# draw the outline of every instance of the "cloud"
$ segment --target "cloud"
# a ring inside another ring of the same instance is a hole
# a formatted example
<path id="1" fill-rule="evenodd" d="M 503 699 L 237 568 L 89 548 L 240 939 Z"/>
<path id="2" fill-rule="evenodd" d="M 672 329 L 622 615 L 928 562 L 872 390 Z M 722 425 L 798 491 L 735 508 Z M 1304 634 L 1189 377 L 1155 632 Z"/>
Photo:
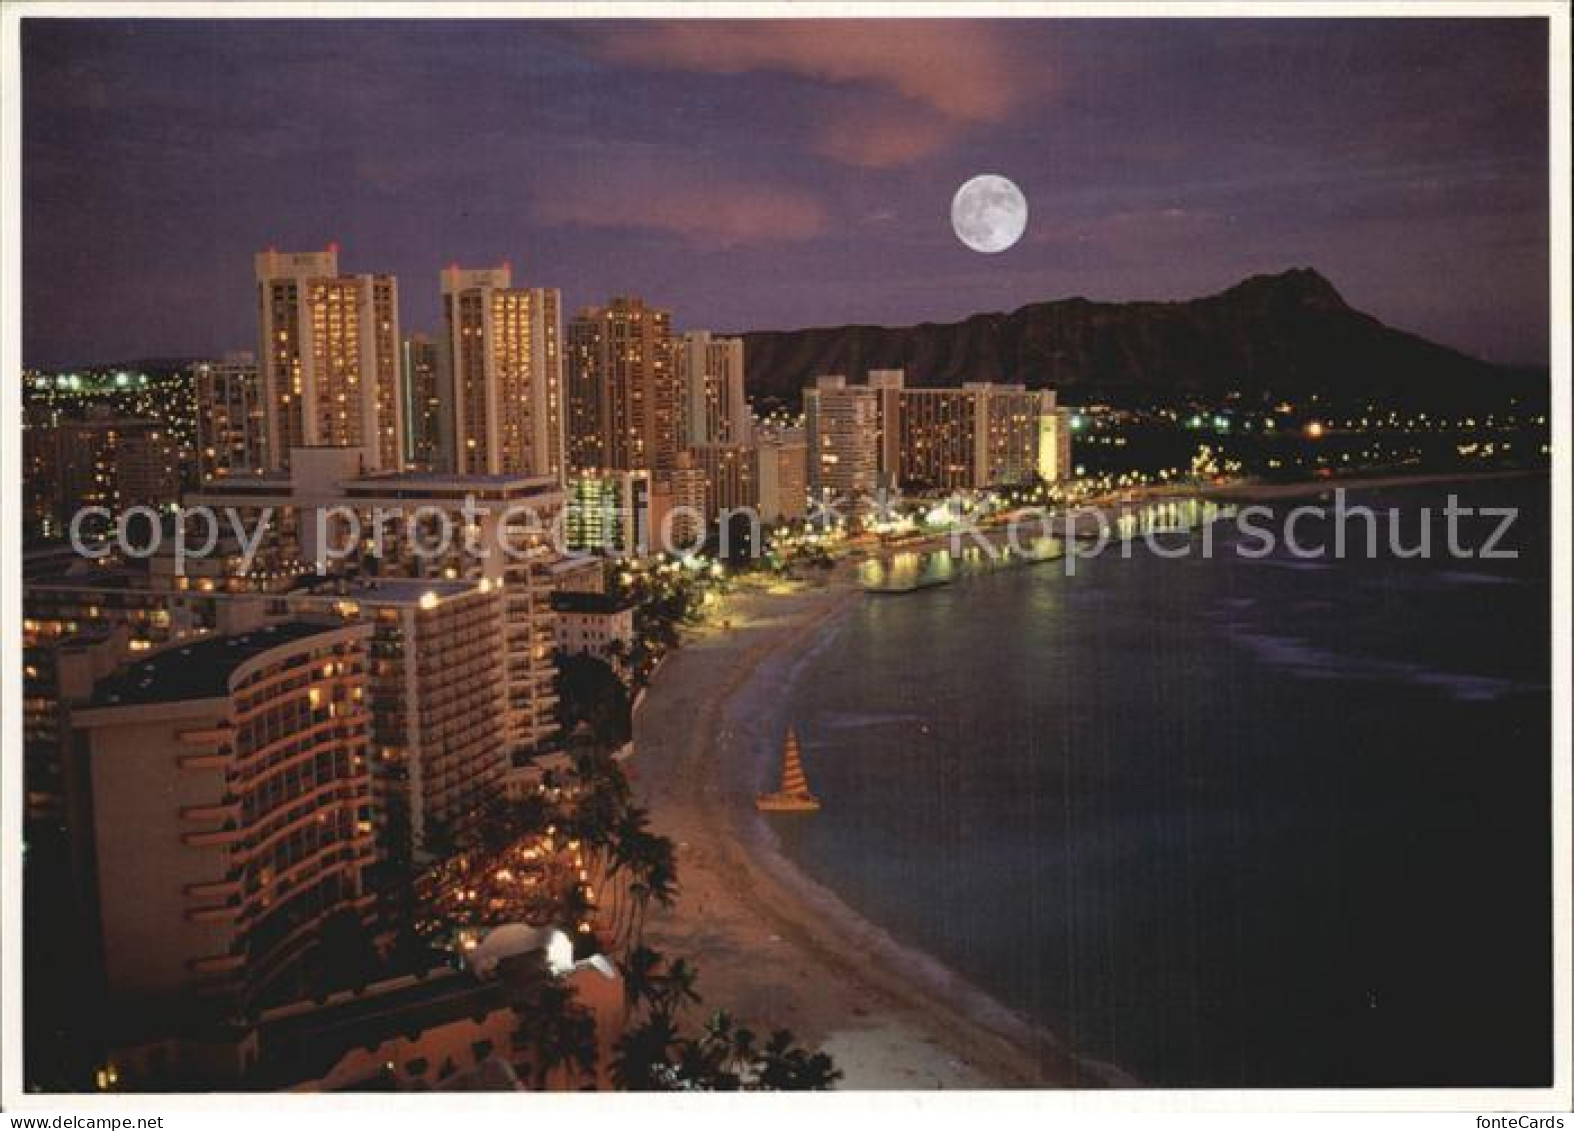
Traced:
<path id="1" fill-rule="evenodd" d="M 953 120 L 923 108 L 898 106 L 853 107 L 821 123 L 812 143 L 814 151 L 842 163 L 863 168 L 884 169 L 907 165 L 942 150 L 954 140 L 963 127 Z"/>
<path id="2" fill-rule="evenodd" d="M 821 235 L 827 227 L 826 211 L 816 198 L 790 187 L 721 178 L 689 182 L 668 175 L 658 177 L 626 175 L 576 184 L 571 191 L 552 192 L 537 208 L 539 218 L 549 223 L 654 232 L 674 236 L 695 247 L 727 249 L 745 246 L 802 241 Z"/>
<path id="3" fill-rule="evenodd" d="M 1004 121 L 1022 102 L 1049 89 L 1047 65 L 1024 54 L 1012 41 L 1006 24 L 971 21 L 692 21 L 591 31 L 591 50 L 603 60 L 631 66 L 719 75 L 772 72 L 825 83 L 834 95 L 829 114 L 817 127 L 812 146 L 820 154 L 858 167 L 885 168 L 912 163 L 944 148 L 967 127 Z"/>

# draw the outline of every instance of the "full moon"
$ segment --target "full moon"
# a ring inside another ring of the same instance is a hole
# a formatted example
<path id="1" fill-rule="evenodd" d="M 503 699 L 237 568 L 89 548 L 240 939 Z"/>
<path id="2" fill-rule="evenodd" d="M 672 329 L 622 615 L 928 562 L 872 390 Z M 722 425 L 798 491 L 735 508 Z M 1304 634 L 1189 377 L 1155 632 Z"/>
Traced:
<path id="1" fill-rule="evenodd" d="M 1025 230 L 1028 216 L 1027 201 L 1018 186 L 1003 176 L 986 174 L 973 177 L 958 189 L 952 201 L 951 218 L 956 236 L 968 247 L 981 253 L 997 253 L 1007 250 L 1019 240 Z"/>

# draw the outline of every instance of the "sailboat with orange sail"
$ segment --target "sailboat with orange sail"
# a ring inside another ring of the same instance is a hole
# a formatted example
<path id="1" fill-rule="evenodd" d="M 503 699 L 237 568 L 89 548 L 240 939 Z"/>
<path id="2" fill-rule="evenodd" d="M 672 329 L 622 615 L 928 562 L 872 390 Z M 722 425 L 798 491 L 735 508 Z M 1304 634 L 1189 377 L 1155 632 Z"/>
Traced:
<path id="1" fill-rule="evenodd" d="M 756 808 L 763 812 L 812 812 L 820 809 L 820 802 L 810 790 L 807 778 L 803 768 L 799 743 L 795 729 L 789 728 L 784 744 L 781 786 L 778 791 L 758 795 L 755 800 Z"/>

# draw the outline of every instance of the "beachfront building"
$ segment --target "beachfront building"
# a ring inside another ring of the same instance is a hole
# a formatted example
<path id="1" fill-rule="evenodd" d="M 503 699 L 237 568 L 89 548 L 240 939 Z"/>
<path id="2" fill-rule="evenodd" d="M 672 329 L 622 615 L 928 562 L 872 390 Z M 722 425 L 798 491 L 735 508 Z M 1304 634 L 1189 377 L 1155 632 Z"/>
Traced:
<path id="1" fill-rule="evenodd" d="M 703 472 L 705 480 L 704 511 L 707 522 L 713 522 L 723 513 L 746 508 L 753 509 L 758 507 L 759 452 L 753 443 L 708 443 L 695 446 L 692 450 L 695 465 Z"/>
<path id="2" fill-rule="evenodd" d="M 985 398 L 973 386 L 960 389 L 905 389 L 900 395 L 895 430 L 899 455 L 897 482 L 906 489 L 949 491 L 979 486 L 979 447 L 987 433 L 979 420 Z"/>
<path id="3" fill-rule="evenodd" d="M 1038 473 L 1046 482 L 1058 482 L 1072 478 L 1075 473 L 1072 455 L 1073 430 L 1071 425 L 1072 413 L 1068 408 L 1056 407 L 1053 411 L 1040 417 L 1039 443 L 1036 455 L 1039 462 Z"/>
<path id="4" fill-rule="evenodd" d="M 651 553 L 686 550 L 697 546 L 705 538 L 708 495 L 706 472 L 697 463 L 691 450 L 678 453 L 674 468 L 654 475 L 650 501 L 650 521 L 647 537 L 647 550 Z"/>
<path id="5" fill-rule="evenodd" d="M 565 653 L 589 655 L 608 663 L 621 673 L 625 670 L 629 654 L 635 642 L 634 603 L 599 593 L 559 592 L 553 597 L 553 606 L 557 615 L 556 628 L 557 647 Z"/>
<path id="6" fill-rule="evenodd" d="M 553 544 L 565 497 L 556 478 L 515 475 L 460 475 L 414 472 L 368 475 L 357 472 L 353 451 L 322 449 L 293 453 L 289 474 L 230 481 L 188 499 L 188 503 L 235 508 L 249 522 L 269 508 L 275 540 L 268 553 L 314 573 L 370 572 L 379 578 L 487 581 L 502 591 L 504 629 L 495 642 L 502 649 L 505 670 L 504 745 L 517 763 L 551 746 L 557 735 L 553 621 L 550 600 L 562 556 Z"/>
<path id="7" fill-rule="evenodd" d="M 802 520 L 805 516 L 808 493 L 807 470 L 807 448 L 803 429 L 779 429 L 768 431 L 757 431 L 754 441 L 756 451 L 758 508 L 761 521 L 771 523 Z"/>
<path id="8" fill-rule="evenodd" d="M 959 387 L 907 387 L 902 370 L 874 370 L 866 387 L 849 387 L 842 378 L 823 378 L 804 394 L 809 428 L 811 489 L 832 483 L 844 496 L 854 493 L 845 484 L 873 479 L 881 485 L 919 491 L 945 492 L 1062 479 L 1070 473 L 1068 420 L 1051 390 L 1029 390 L 1022 385 L 971 381 Z M 842 465 L 850 460 L 860 474 L 850 477 Z"/>
<path id="9" fill-rule="evenodd" d="M 905 371 L 901 369 L 875 369 L 868 372 L 866 379 L 867 386 L 875 391 L 876 419 L 877 480 L 879 487 L 889 492 L 895 489 L 899 481 L 902 455 L 900 423 L 902 393 L 905 388 Z"/>
<path id="10" fill-rule="evenodd" d="M 401 864 L 461 828 L 501 787 L 510 768 L 505 731 L 507 693 L 503 651 L 497 645 L 504 635 L 502 590 L 488 581 L 377 579 L 354 584 L 332 583 L 291 594 L 290 604 L 295 610 L 369 624 L 367 673 L 374 822 L 382 859 Z"/>
<path id="11" fill-rule="evenodd" d="M 76 878 L 100 936 L 104 983 L 119 1040 L 131 1044 L 221 1022 L 275 995 L 299 990 L 299 961 L 316 941 L 325 918 L 340 911 L 359 916 L 369 903 L 362 876 L 373 860 L 370 775 L 367 761 L 366 626 L 287 621 L 244 633 L 175 644 L 132 661 L 96 684 L 90 704 L 72 710 L 74 765 L 85 803 L 73 810 L 73 841 L 89 863 Z"/>
<path id="12" fill-rule="evenodd" d="M 810 495 L 817 499 L 854 499 L 872 494 L 876 490 L 879 467 L 880 397 L 876 389 L 849 385 L 844 376 L 822 375 L 804 393 L 807 445 L 807 476 Z"/>
<path id="13" fill-rule="evenodd" d="M 294 448 L 330 446 L 360 449 L 367 470 L 398 470 L 405 463 L 397 283 L 393 275 L 340 275 L 337 244 L 319 252 L 288 253 L 270 249 L 255 256 L 260 332 L 259 365 L 267 468 L 285 468 Z"/>

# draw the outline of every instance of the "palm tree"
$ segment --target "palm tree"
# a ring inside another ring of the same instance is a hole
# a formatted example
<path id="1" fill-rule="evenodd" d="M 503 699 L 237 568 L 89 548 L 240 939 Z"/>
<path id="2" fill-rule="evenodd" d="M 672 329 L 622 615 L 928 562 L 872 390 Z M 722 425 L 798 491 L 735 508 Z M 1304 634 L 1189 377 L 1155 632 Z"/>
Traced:
<path id="1" fill-rule="evenodd" d="M 738 1090 L 744 1086 L 744 1074 L 751 1069 L 757 1057 L 753 1032 L 745 1027 L 736 1025 L 731 1015 L 723 1009 L 714 1013 L 706 1022 L 700 1040 L 695 1043 L 705 1051 L 701 1062 L 710 1076 L 713 1090 L 729 1091 Z"/>
<path id="2" fill-rule="evenodd" d="M 632 939 L 637 942 L 643 939 L 646 912 L 652 899 L 664 908 L 671 906 L 677 894 L 677 880 L 675 847 L 670 839 L 660 836 L 650 836 L 641 839 L 639 887 L 635 904 L 635 921 L 632 927 Z"/>
<path id="3" fill-rule="evenodd" d="M 555 980 L 547 980 L 538 984 L 526 1011 L 521 1015 L 521 1027 L 516 1037 L 519 1044 L 529 1049 L 535 1087 L 543 1091 L 553 1072 L 566 1067 L 579 1076 L 589 1075 L 595 1071 L 597 1056 L 594 1016 L 577 1002 L 573 988 Z"/>
<path id="4" fill-rule="evenodd" d="M 624 1090 L 664 1090 L 672 1085 L 670 1054 L 680 1040 L 672 1019 L 664 1013 L 655 1013 L 639 1025 L 627 1030 L 615 1046 L 615 1057 L 611 1065 L 611 1077 L 615 1087 Z"/>
<path id="5" fill-rule="evenodd" d="M 701 1002 L 701 998 L 696 989 L 697 971 L 684 959 L 680 958 L 668 963 L 666 970 L 659 978 L 659 987 L 652 1009 L 673 1016 L 686 1004 Z"/>
<path id="6" fill-rule="evenodd" d="M 660 985 L 658 972 L 664 960 L 661 954 L 648 947 L 640 946 L 630 953 L 622 966 L 623 986 L 625 1003 L 631 1015 L 643 1005 L 654 1005 Z"/>
<path id="7" fill-rule="evenodd" d="M 822 1052 L 811 1053 L 793 1044 L 794 1036 L 789 1030 L 781 1029 L 773 1032 L 760 1056 L 754 1086 L 761 1090 L 796 1091 L 809 1090 L 828 1090 L 842 1075 L 828 1055 Z"/>

